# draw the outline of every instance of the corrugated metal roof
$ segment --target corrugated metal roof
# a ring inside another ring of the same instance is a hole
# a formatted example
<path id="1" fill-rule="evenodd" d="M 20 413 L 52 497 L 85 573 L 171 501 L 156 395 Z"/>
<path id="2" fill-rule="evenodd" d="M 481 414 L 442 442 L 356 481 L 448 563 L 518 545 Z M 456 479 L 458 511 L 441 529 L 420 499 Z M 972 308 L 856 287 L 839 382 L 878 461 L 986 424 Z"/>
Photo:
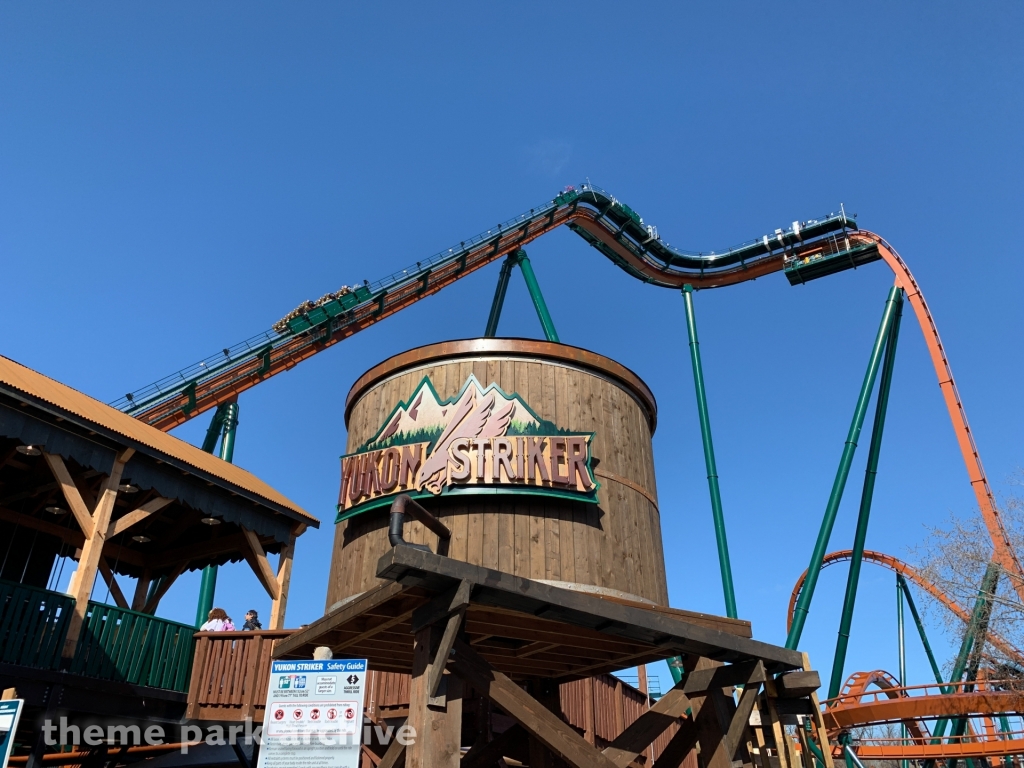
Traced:
<path id="1" fill-rule="evenodd" d="M 172 458 L 220 479 L 230 485 L 288 509 L 317 524 L 316 518 L 251 473 L 177 438 L 156 429 L 95 399 L 0 355 L 0 383 L 43 401 L 99 427 L 116 433 L 159 454 Z"/>

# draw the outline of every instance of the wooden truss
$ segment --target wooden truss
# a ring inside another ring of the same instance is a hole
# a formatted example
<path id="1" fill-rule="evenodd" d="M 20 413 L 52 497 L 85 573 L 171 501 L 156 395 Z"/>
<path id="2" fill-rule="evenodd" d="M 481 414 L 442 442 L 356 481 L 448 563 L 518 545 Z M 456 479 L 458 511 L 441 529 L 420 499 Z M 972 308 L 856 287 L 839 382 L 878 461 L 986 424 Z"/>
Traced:
<path id="1" fill-rule="evenodd" d="M 807 755 L 815 742 L 825 768 L 834 768 L 814 694 L 819 682 L 802 654 L 743 637 L 742 623 L 571 591 L 399 545 L 378 562 L 378 575 L 387 581 L 279 643 L 274 658 L 308 657 L 313 647 L 326 644 L 340 656 L 367 657 L 372 668 L 412 673 L 408 722 L 418 736 L 407 747 L 394 740 L 383 756 L 373 756 L 378 768 L 493 768 L 504 757 L 527 749 L 529 768 L 622 768 L 639 764 L 648 747 L 668 729 L 676 729 L 653 768 L 676 768 L 692 750 L 699 750 L 702 768 L 733 768 L 737 763 L 762 768 L 801 768 L 796 749 Z M 561 718 L 556 683 L 678 655 L 683 657 L 688 674 L 603 750 Z M 470 688 L 516 723 L 490 740 L 478 740 L 465 756 L 460 752 L 463 701 Z M 796 715 L 810 715 L 811 735 L 800 729 L 799 745 L 785 729 Z"/>

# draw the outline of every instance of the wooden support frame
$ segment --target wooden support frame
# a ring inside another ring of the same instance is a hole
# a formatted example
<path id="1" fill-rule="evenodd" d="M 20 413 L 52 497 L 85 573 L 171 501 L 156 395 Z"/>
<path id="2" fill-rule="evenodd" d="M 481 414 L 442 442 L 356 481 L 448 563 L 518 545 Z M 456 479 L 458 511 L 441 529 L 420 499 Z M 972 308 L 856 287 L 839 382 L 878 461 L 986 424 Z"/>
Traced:
<path id="1" fill-rule="evenodd" d="M 88 604 L 102 557 L 102 552 L 122 475 L 125 465 L 136 451 L 129 447 L 116 457 L 109 475 L 103 483 L 93 511 L 88 521 L 79 520 L 80 525 L 84 523 L 85 540 L 77 569 L 72 576 L 69 592 L 76 601 L 68 626 L 63 652 L 64 658 L 73 658 L 88 609 Z M 61 485 L 68 503 L 73 508 L 87 509 L 80 493 L 74 484 L 61 458 L 53 454 L 45 454 L 48 463 Z"/>
<path id="2" fill-rule="evenodd" d="M 275 574 L 270 566 L 265 552 L 256 533 L 248 529 L 242 528 L 248 548 L 244 554 L 257 578 L 266 590 L 272 600 L 277 600 L 280 596 L 280 585 Z"/>
<path id="3" fill-rule="evenodd" d="M 820 703 L 815 689 L 808 693 L 813 709 L 812 722 L 819 746 L 825 759 L 825 768 L 835 768 L 826 728 L 824 722 Z M 818 675 L 811 668 L 808 653 L 802 653 L 805 671 Z M 810 680 L 808 685 L 812 684 L 814 680 Z"/>
<path id="4" fill-rule="evenodd" d="M 64 497 L 83 534 L 87 539 L 91 537 L 93 529 L 93 514 L 84 500 L 80 491 L 71 476 L 61 456 L 44 452 L 43 456 L 51 471 L 60 486 Z"/>
<path id="5" fill-rule="evenodd" d="M 287 605 L 296 540 L 306 529 L 306 524 L 301 524 L 295 528 L 288 541 L 281 551 L 279 558 L 278 572 L 276 577 L 278 586 L 278 596 L 272 600 L 271 612 L 269 628 L 274 630 L 283 629 Z"/>
<path id="6" fill-rule="evenodd" d="M 444 636 L 437 625 L 428 625 L 416 632 L 410 695 L 409 725 L 414 729 L 415 739 L 406 749 L 405 768 L 459 768 L 461 752 L 462 699 L 463 681 L 449 674 L 443 700 L 430 696 L 430 681 L 444 671 L 447 654 L 442 655 Z M 457 621 L 461 624 L 461 616 L 452 616 L 445 628 L 445 636 L 449 626 Z"/>
<path id="7" fill-rule="evenodd" d="M 108 587 L 117 607 L 124 609 L 131 609 L 124 595 L 106 558 L 101 557 L 98 564 L 98 568 L 100 573 Z"/>
<path id="8" fill-rule="evenodd" d="M 508 677 L 495 670 L 466 643 L 457 640 L 454 647 L 455 655 L 449 663 L 451 669 L 469 685 L 500 707 L 530 735 L 574 768 L 620 768 L 611 759 L 598 751 L 553 713 L 544 707 Z M 419 768 L 410 764 L 407 768 Z"/>
<path id="9" fill-rule="evenodd" d="M 110 538 L 119 534 L 163 509 L 175 500 L 163 497 L 157 497 L 145 503 L 133 511 L 110 523 L 106 536 Z"/>

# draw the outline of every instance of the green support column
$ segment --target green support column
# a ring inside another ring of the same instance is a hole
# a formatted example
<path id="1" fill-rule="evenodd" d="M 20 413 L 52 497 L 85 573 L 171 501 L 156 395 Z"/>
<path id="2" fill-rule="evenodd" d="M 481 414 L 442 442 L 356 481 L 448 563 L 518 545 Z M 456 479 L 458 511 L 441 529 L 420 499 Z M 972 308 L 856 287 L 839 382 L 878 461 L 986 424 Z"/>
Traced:
<path id="1" fill-rule="evenodd" d="M 485 331 L 484 336 L 491 339 L 496 336 L 498 326 L 508 285 L 512 271 L 516 263 L 516 254 L 510 254 L 502 264 L 497 285 Z"/>
<path id="2" fill-rule="evenodd" d="M 897 604 L 897 625 L 899 680 L 901 686 L 907 686 L 905 648 L 904 619 L 904 603 L 903 596 L 898 580 L 899 574 L 897 574 L 896 592 Z M 901 734 L 903 746 L 906 746 L 907 730 L 906 724 L 901 721 Z M 909 768 L 909 762 L 906 758 L 901 761 L 901 768 Z"/>
<path id="3" fill-rule="evenodd" d="M 972 614 L 959 650 L 950 679 L 951 684 L 961 682 L 968 667 L 976 640 L 980 639 L 979 650 L 985 643 L 984 635 L 987 631 L 987 623 L 991 608 L 991 599 L 994 595 L 1001 571 L 996 563 L 990 563 L 984 576 Z M 940 744 L 949 720 L 941 717 L 936 723 L 933 733 L 933 744 Z M 925 768 L 933 768 L 935 761 L 929 760 L 924 762 Z M 948 760 L 948 768 L 954 768 L 957 760 Z M 959 687 L 950 687 L 946 692 L 957 691 Z"/>
<path id="4" fill-rule="evenodd" d="M 238 420 L 239 406 L 236 402 L 219 405 L 215 413 L 203 444 L 203 450 L 212 454 L 216 448 L 217 438 L 221 437 L 220 458 L 230 463 L 233 458 L 233 451 Z M 207 619 L 208 615 L 214 604 L 218 567 L 212 565 L 203 568 L 195 624 L 199 628 Z"/>
<path id="5" fill-rule="evenodd" d="M 917 628 L 934 676 L 937 683 L 941 685 L 945 682 L 942 675 L 927 637 L 924 626 L 906 581 L 902 574 L 897 573 L 897 583 L 902 592 Z M 943 687 L 943 692 L 948 692 L 947 688 Z"/>
<path id="6" fill-rule="evenodd" d="M 560 342 L 531 264 L 525 250 L 519 250 L 514 254 L 523 274 L 528 290 L 538 315 L 547 340 L 553 342 Z"/>
<path id="7" fill-rule="evenodd" d="M 786 643 L 787 649 L 795 649 L 799 643 L 830 537 L 833 528 L 863 424 L 870 396 L 882 357 L 882 353 L 895 311 L 897 296 L 902 295 L 899 286 L 893 286 L 886 302 L 882 320 L 872 351 L 836 476 L 809 565 L 805 582 L 800 594 Z"/>
<path id="8" fill-rule="evenodd" d="M 834 658 L 828 696 L 830 699 L 839 695 L 842 685 L 846 658 L 870 515 L 890 392 L 902 312 L 902 290 L 896 294 L 895 307 L 885 345 L 885 351 L 874 417 L 858 518 L 846 590 Z"/>
<path id="9" fill-rule="evenodd" d="M 682 290 L 684 302 L 695 388 L 707 475 L 724 596 L 726 615 L 731 618 L 738 618 L 730 560 L 716 464 L 710 425 L 692 297 L 693 287 L 687 283 Z"/>

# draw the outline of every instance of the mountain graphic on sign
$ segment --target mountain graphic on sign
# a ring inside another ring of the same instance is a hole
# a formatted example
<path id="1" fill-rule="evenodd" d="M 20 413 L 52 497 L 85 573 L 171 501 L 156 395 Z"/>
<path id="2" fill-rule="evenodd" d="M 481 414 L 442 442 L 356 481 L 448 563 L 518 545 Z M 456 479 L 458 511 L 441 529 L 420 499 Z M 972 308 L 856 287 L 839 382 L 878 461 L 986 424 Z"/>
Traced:
<path id="1" fill-rule="evenodd" d="M 569 434 L 550 422 L 539 418 L 517 394 L 509 395 L 494 383 L 484 388 L 472 374 L 459 393 L 445 402 L 440 399 L 428 377 L 424 378 L 407 402 L 400 403 L 388 418 L 380 432 L 355 451 L 380 450 L 396 446 L 427 442 L 429 452 L 433 450 L 442 437 L 445 442 L 454 437 L 485 437 Z"/>

